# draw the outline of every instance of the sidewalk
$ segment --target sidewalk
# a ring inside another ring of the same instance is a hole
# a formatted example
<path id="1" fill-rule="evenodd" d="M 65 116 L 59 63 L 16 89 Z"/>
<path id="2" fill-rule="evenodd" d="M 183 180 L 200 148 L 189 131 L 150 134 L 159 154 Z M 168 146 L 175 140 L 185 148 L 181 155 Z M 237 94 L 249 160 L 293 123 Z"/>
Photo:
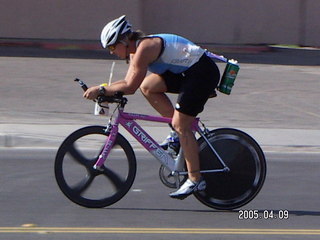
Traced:
<path id="1" fill-rule="evenodd" d="M 40 125 L 28 124 L 0 124 L 0 148 L 19 148 L 40 149 L 42 148 L 57 149 L 66 137 L 74 131 L 85 126 L 86 125 L 50 125 L 44 124 Z M 320 145 L 314 144 L 320 141 L 320 130 L 290 129 L 276 129 L 254 128 L 241 128 L 241 130 L 252 136 L 259 144 L 265 152 L 291 152 L 320 153 Z M 169 127 L 153 126 L 142 127 L 158 142 L 163 142 L 169 131 Z M 120 127 L 120 133 L 126 137 L 134 149 L 143 149 L 141 145 L 124 129 Z M 214 129 L 211 126 L 210 129 Z"/>

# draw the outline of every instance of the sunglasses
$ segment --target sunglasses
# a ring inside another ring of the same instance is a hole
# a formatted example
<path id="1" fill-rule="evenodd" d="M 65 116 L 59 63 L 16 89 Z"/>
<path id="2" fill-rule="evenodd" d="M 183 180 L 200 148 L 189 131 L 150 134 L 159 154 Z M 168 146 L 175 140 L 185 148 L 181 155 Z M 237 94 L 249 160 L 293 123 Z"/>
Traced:
<path id="1" fill-rule="evenodd" d="M 117 43 L 112 45 L 111 45 L 107 47 L 109 51 L 114 51 L 116 48 Z"/>
<path id="2" fill-rule="evenodd" d="M 128 43 L 122 40 L 119 41 L 114 44 L 107 47 L 109 51 L 113 52 L 116 48 L 116 46 L 120 43 L 121 43 L 126 46 L 128 46 Z"/>

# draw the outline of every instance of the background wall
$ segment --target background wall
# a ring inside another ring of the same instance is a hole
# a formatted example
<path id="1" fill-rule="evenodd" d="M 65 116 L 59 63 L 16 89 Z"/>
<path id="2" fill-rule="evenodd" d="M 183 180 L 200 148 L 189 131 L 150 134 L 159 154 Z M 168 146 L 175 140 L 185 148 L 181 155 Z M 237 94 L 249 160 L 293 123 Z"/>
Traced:
<path id="1" fill-rule="evenodd" d="M 313 46 L 320 46 L 320 0 L 222 0 L 108 0 L 0 0 L 0 19 L 1 23 L 0 32 L 0 38 L 30 38 L 45 39 L 98 40 L 101 30 L 106 23 L 111 20 L 125 14 L 136 29 L 140 29 L 147 33 L 166 32 L 176 33 L 188 37 L 197 43 L 216 44 L 293 44 Z"/>

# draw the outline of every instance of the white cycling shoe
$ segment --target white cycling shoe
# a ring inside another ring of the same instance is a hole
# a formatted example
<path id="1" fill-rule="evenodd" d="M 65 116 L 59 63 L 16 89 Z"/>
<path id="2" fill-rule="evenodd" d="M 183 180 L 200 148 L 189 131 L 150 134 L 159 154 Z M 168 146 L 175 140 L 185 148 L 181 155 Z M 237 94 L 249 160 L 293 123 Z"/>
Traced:
<path id="1" fill-rule="evenodd" d="M 205 190 L 206 186 L 206 183 L 204 179 L 202 178 L 197 182 L 193 182 L 192 180 L 188 179 L 187 180 L 178 190 L 169 194 L 170 197 L 173 198 L 182 200 L 184 199 L 195 192 Z"/>

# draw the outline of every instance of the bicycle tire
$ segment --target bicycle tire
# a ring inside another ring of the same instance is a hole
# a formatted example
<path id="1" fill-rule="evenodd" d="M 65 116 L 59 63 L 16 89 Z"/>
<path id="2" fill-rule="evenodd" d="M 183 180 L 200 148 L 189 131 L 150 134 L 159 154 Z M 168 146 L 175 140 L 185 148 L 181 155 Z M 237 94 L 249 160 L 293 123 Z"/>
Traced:
<path id="1" fill-rule="evenodd" d="M 102 167 L 101 171 L 93 168 L 104 146 L 107 135 L 103 126 L 88 126 L 75 131 L 66 138 L 58 150 L 55 160 L 55 176 L 58 186 L 65 196 L 73 202 L 81 206 L 91 208 L 102 208 L 113 204 L 120 200 L 130 189 L 134 181 L 136 173 L 136 159 L 132 148 L 128 141 L 120 134 L 117 135 L 115 142 L 107 159 Z"/>
<path id="2" fill-rule="evenodd" d="M 194 194 L 198 200 L 209 207 L 220 210 L 231 210 L 242 206 L 250 202 L 260 191 L 264 183 L 266 175 L 266 163 L 264 153 L 256 141 L 250 136 L 242 131 L 230 128 L 223 128 L 212 130 L 206 137 L 229 168 L 230 172 L 210 173 L 203 173 L 207 186 L 205 190 Z M 198 139 L 201 170 L 221 168 L 223 167 L 208 145 L 202 137 Z"/>

